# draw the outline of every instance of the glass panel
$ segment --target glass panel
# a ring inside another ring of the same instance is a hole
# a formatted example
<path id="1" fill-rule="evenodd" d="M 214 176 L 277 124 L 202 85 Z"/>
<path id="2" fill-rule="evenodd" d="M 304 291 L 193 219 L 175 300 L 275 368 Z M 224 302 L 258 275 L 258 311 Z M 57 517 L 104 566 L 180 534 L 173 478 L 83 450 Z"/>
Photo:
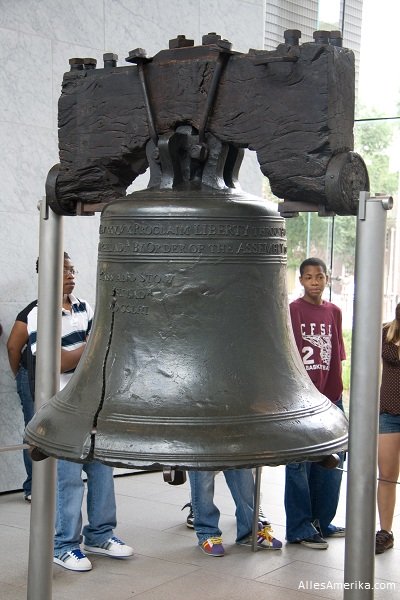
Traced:
<path id="1" fill-rule="evenodd" d="M 400 179 L 400 72 L 395 59 L 397 55 L 397 25 L 400 21 L 400 0 L 318 0 L 318 29 L 344 29 L 344 41 L 346 46 L 354 49 L 356 60 L 357 111 L 354 131 L 355 149 L 365 160 L 370 176 L 371 194 L 380 193 L 394 196 L 394 209 L 388 213 L 384 275 L 384 319 L 392 319 L 394 312 L 394 307 L 400 299 L 400 211 L 397 207 Z M 291 299 L 302 293 L 298 283 L 298 266 L 305 257 L 312 255 L 321 257 L 331 270 L 332 285 L 325 295 L 342 308 L 345 328 L 351 330 L 354 284 L 355 243 L 356 217 L 321 218 L 315 213 L 301 213 L 299 217 L 287 219 L 288 251 L 288 290 Z M 266 178 L 265 180 L 264 196 L 274 200 Z"/>
<path id="2" fill-rule="evenodd" d="M 318 29 L 326 30 L 330 31 L 333 30 L 340 30 L 340 0 L 319 0 L 318 11 Z"/>
<path id="3" fill-rule="evenodd" d="M 400 21 L 400 0 L 363 0 L 362 9 L 361 52 L 358 91 L 358 105 L 356 117 L 361 118 L 377 115 L 390 117 L 399 116 L 400 92 L 400 70 L 397 63 L 398 45 L 398 25 Z"/>
<path id="4" fill-rule="evenodd" d="M 355 149 L 363 158 L 367 166 L 369 174 L 371 194 L 397 194 L 399 182 L 400 152 L 400 141 L 399 137 L 400 125 L 400 119 L 394 119 L 390 120 L 384 119 L 382 120 L 368 120 L 356 122 L 354 127 L 355 141 Z M 369 115 L 373 118 L 373 113 Z"/>
<path id="5" fill-rule="evenodd" d="M 288 246 L 289 295 L 291 300 L 302 294 L 297 278 L 299 265 L 306 258 L 310 256 L 316 256 L 325 261 L 330 272 L 331 278 L 331 287 L 326 289 L 324 298 L 341 305 L 340 297 L 345 293 L 349 298 L 349 305 L 351 309 L 353 288 L 352 276 L 354 271 L 356 217 L 320 217 L 315 213 L 302 213 L 297 217 L 286 219 Z M 334 241 L 332 246 L 332 235 Z"/>
<path id="6" fill-rule="evenodd" d="M 388 216 L 385 244 L 383 320 L 393 319 L 395 306 L 400 300 L 400 211 L 397 207 L 400 185 L 400 70 L 397 65 L 398 25 L 400 21 L 400 0 L 317 0 L 318 18 L 315 29 L 342 30 L 344 46 L 354 51 L 356 71 L 356 122 L 354 130 L 355 149 L 365 160 L 370 175 L 371 194 L 380 193 L 394 196 L 394 209 L 388 212 Z M 348 402 L 349 374 L 353 310 L 356 233 L 357 217 L 320 217 L 315 213 L 302 213 L 297 217 L 286 220 L 288 244 L 288 291 L 290 300 L 301 295 L 302 289 L 298 281 L 298 266 L 307 256 L 318 256 L 325 261 L 331 273 L 331 286 L 327 288 L 324 297 L 341 307 L 343 314 L 343 325 L 348 359 L 344 366 L 345 401 Z M 266 179 L 264 196 L 273 199 Z"/>

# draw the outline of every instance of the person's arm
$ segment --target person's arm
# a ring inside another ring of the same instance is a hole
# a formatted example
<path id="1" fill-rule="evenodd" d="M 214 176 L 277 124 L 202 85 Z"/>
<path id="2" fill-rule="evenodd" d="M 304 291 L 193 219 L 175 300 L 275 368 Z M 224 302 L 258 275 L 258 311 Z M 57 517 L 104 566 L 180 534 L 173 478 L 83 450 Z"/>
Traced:
<path id="1" fill-rule="evenodd" d="M 343 337 L 342 328 L 342 313 L 341 309 L 338 308 L 337 328 L 338 330 L 339 347 L 340 357 L 340 361 L 342 361 L 346 360 L 346 351 Z"/>
<path id="2" fill-rule="evenodd" d="M 68 351 L 68 350 L 61 349 L 61 373 L 67 372 L 73 370 L 77 365 L 86 346 L 86 343 L 83 343 L 81 346 L 73 350 Z"/>
<path id="3" fill-rule="evenodd" d="M 394 366 L 400 366 L 399 346 L 391 342 L 387 342 L 385 339 L 382 344 L 382 359 L 387 362 Z"/>
<path id="4" fill-rule="evenodd" d="M 28 331 L 26 323 L 19 321 L 15 321 L 9 337 L 7 343 L 8 358 L 11 369 L 15 376 L 18 371 L 20 363 L 22 350 L 28 341 Z"/>

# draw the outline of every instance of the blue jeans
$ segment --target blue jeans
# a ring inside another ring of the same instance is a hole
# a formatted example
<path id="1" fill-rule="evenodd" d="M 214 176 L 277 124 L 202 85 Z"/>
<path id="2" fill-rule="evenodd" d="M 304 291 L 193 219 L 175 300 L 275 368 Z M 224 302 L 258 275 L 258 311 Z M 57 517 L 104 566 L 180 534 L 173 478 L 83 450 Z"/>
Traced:
<path id="1" fill-rule="evenodd" d="M 286 538 L 288 542 L 294 542 L 313 536 L 317 531 L 312 523 L 318 519 L 320 528 L 324 537 L 329 535 L 332 530 L 331 522 L 335 516 L 339 499 L 342 474 L 341 470 L 324 468 L 314 462 L 292 463 L 286 466 L 285 494 L 284 499 L 286 514 Z M 339 468 L 343 466 L 344 453 L 341 451 Z M 342 409 L 341 400 L 335 404 Z"/>
<path id="2" fill-rule="evenodd" d="M 100 546 L 113 535 L 113 530 L 116 526 L 116 507 L 114 491 L 113 469 L 98 462 L 89 463 L 84 465 L 64 460 L 57 460 L 57 469 L 56 519 L 54 545 L 54 556 L 59 557 L 65 552 L 79 547 L 83 537 L 86 544 L 92 546 Z M 83 469 L 87 475 L 87 513 L 89 523 L 82 528 L 82 514 L 81 510 L 84 493 L 84 483 L 81 476 Z"/>
<path id="3" fill-rule="evenodd" d="M 219 527 L 220 512 L 213 502 L 214 490 L 215 471 L 190 471 L 189 475 L 191 490 L 191 499 L 194 516 L 194 528 L 200 544 L 210 537 L 220 537 L 222 533 Z M 251 534 L 254 508 L 254 481 L 252 469 L 235 469 L 223 471 L 227 483 L 236 506 L 237 537 L 236 541 L 246 538 Z"/>
<path id="4" fill-rule="evenodd" d="M 16 376 L 17 392 L 19 396 L 23 413 L 25 427 L 34 415 L 34 404 L 29 386 L 28 371 L 21 365 Z M 24 495 L 26 496 L 31 494 L 32 480 L 32 461 L 28 450 L 26 448 L 23 452 L 23 457 L 27 478 L 23 484 Z"/>

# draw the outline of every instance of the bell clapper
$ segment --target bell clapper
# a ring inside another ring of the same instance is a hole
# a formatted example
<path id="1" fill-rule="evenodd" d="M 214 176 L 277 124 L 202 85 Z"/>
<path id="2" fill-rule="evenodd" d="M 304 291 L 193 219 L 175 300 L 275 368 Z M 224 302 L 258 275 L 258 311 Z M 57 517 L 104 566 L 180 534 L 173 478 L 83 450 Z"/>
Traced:
<path id="1" fill-rule="evenodd" d="M 318 464 L 323 467 L 329 469 L 335 469 L 339 466 L 340 462 L 340 458 L 337 454 L 333 454 L 331 455 L 325 456 L 322 460 L 318 461 Z"/>
<path id="2" fill-rule="evenodd" d="M 180 485 L 186 482 L 186 471 L 169 467 L 163 467 L 163 476 L 164 480 L 171 485 Z"/>
<path id="3" fill-rule="evenodd" d="M 49 456 L 43 453 L 39 448 L 30 446 L 28 450 L 31 458 L 33 461 L 38 462 L 46 459 L 50 457 Z"/>

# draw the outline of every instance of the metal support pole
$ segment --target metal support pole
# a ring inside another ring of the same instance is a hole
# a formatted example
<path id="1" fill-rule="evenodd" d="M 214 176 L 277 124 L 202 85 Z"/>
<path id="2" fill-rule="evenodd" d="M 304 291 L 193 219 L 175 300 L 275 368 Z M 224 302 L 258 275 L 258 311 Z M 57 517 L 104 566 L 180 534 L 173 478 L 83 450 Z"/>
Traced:
<path id="1" fill-rule="evenodd" d="M 258 534 L 259 510 L 260 508 L 260 489 L 261 483 L 262 467 L 255 467 L 255 477 L 254 500 L 253 522 L 252 533 L 252 551 L 255 552 L 258 550 L 257 542 Z"/>
<path id="2" fill-rule="evenodd" d="M 38 326 L 37 328 L 38 336 L 35 385 L 35 406 L 36 410 L 59 390 L 60 366 L 61 313 L 60 306 L 62 294 L 62 277 L 63 251 L 62 218 L 54 213 L 43 198 L 40 205 L 39 260 Z M 56 461 L 50 458 L 40 462 L 33 462 L 33 478 L 30 529 L 27 600 L 52 600 L 52 577 L 55 501 Z"/>
<path id="3" fill-rule="evenodd" d="M 311 214 L 309 211 L 307 214 L 307 235 L 306 252 L 306 256 L 309 257 L 310 256 L 311 236 Z"/>
<path id="4" fill-rule="evenodd" d="M 366 192 L 360 192 L 357 223 L 355 276 L 354 321 L 351 360 L 350 413 L 348 481 L 346 511 L 346 530 L 344 584 L 344 600 L 369 600 L 374 598 L 374 589 L 365 589 L 365 585 L 372 588 L 374 584 L 377 445 L 379 384 L 380 376 L 384 254 L 384 245 L 387 210 L 392 209 L 392 198 L 372 197 Z"/>

